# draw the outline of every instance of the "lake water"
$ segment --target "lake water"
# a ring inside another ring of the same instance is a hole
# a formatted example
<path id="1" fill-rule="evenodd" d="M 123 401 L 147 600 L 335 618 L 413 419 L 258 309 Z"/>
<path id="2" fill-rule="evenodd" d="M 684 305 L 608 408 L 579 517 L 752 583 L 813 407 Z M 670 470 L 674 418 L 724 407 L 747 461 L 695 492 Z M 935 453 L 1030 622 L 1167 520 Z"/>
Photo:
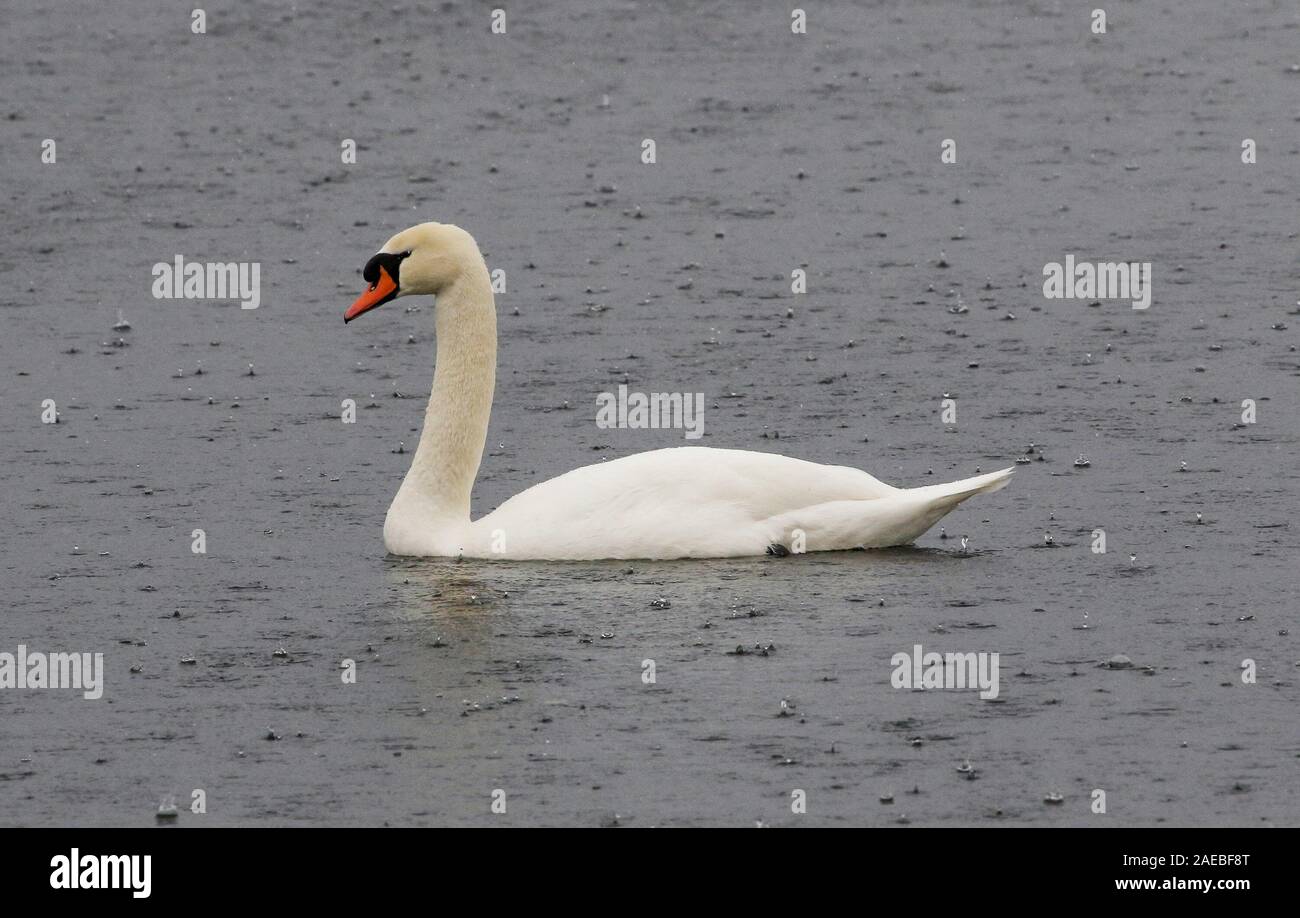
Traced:
<path id="1" fill-rule="evenodd" d="M 1296 612 L 1297 382 L 1300 27 L 1289 4 L 1198 2 L 1114 8 L 1106 36 L 1090 34 L 1086 10 L 1050 3 L 818 4 L 804 36 L 792 35 L 788 11 L 739 5 L 547 3 L 510 13 L 506 35 L 491 34 L 488 11 L 406 3 L 208 10 L 207 34 L 191 34 L 188 13 L 138 1 L 63 8 L 17 0 L 0 37 L 6 240 L 0 259 L 0 442 L 4 467 L 0 648 L 104 653 L 104 698 L 67 691 L 0 691 L 0 825 L 154 824 L 160 800 L 176 797 L 180 824 L 605 825 L 1294 825 L 1300 816 Z M 341 315 L 362 288 L 359 268 L 395 230 L 428 219 L 464 225 L 505 275 L 496 402 L 474 508 L 484 513 L 524 487 L 584 464 L 685 442 L 682 430 L 601 430 L 594 423 L 597 394 L 618 388 L 706 394 L 703 445 L 769 451 L 862 468 L 895 485 L 922 485 L 1002 468 L 1037 446 L 1008 489 L 967 502 L 911 549 L 704 562 L 487 563 L 386 558 L 382 518 L 411 458 L 433 369 L 433 300 L 402 299 L 345 328 Z M 1152 263 L 1152 305 L 1043 298 L 1042 267 L 1065 259 Z M 261 305 L 152 298 L 152 265 L 185 259 L 261 263 Z M 920 644 L 928 651 L 1000 653 L 1000 694 L 891 688 L 891 656 Z M 939 418 L 944 394 L 958 401 L 957 424 Z M 43 400 L 55 401 L 61 423 L 41 424 Z M 808 293 L 790 293 L 796 267 L 807 269 Z M 41 163 L 42 139 L 57 140 L 57 163 Z M 1242 139 L 1257 141 L 1257 163 L 1241 163 Z M 940 163 L 942 140 L 956 140 L 957 163 Z M 643 139 L 656 140 L 657 164 L 641 163 Z M 356 164 L 340 162 L 345 138 L 358 142 Z M 352 426 L 338 418 L 346 398 L 360 406 Z"/>

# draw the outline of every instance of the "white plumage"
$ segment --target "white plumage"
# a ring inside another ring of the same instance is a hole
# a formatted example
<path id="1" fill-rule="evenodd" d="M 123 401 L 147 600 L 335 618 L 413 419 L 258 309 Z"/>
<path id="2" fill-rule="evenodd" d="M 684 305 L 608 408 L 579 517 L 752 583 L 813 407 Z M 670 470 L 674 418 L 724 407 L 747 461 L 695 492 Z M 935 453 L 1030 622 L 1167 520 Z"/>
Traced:
<path id="1" fill-rule="evenodd" d="M 435 377 L 422 435 L 409 471 L 389 509 L 384 528 L 385 545 L 392 554 L 540 560 L 705 558 L 762 555 L 775 545 L 795 552 L 884 547 L 911 543 L 966 498 L 1004 487 L 1014 467 L 946 484 L 910 489 L 894 488 L 855 468 L 817 464 L 767 453 L 697 447 L 656 450 L 574 470 L 525 490 L 479 520 L 470 520 L 470 493 L 482 457 L 495 382 L 497 316 L 488 272 L 474 239 L 458 227 L 427 222 L 399 233 L 387 242 L 379 255 L 399 257 L 396 293 L 381 297 L 373 286 L 349 311 L 350 319 L 397 295 L 436 294 L 437 359 Z"/>

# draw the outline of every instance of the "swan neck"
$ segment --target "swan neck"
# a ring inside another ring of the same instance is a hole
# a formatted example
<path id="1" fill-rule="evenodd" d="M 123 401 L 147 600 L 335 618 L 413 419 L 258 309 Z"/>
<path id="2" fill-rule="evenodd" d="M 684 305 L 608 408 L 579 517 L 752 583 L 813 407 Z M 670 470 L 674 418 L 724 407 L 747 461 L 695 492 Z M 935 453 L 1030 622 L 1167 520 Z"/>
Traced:
<path id="1" fill-rule="evenodd" d="M 403 487 L 422 505 L 420 509 L 434 518 L 460 522 L 469 520 L 472 488 L 484 451 L 494 391 L 497 348 L 495 304 L 486 266 L 480 255 L 453 283 L 438 294 L 436 308 L 437 349 L 434 378 L 420 442 Z"/>

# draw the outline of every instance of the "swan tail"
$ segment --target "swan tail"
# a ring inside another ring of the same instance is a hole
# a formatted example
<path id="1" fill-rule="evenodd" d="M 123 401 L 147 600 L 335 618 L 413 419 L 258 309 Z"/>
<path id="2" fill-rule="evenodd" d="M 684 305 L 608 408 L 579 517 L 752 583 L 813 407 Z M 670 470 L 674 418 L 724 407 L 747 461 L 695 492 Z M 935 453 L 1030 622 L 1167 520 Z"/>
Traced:
<path id="1" fill-rule="evenodd" d="M 930 498 L 930 507 L 935 510 L 942 510 L 946 512 L 965 500 L 977 494 L 990 493 L 999 490 L 1007 485 L 1015 471 L 1015 467 L 1009 467 L 1002 470 L 944 484 L 915 489 Z"/>
<path id="2" fill-rule="evenodd" d="M 1008 469 L 946 484 L 899 490 L 883 498 L 830 501 L 774 517 L 763 541 L 768 553 L 779 555 L 777 545 L 788 552 L 831 550 L 858 548 L 880 548 L 910 544 L 966 499 L 977 494 L 995 491 L 1006 486 L 1015 469 Z"/>

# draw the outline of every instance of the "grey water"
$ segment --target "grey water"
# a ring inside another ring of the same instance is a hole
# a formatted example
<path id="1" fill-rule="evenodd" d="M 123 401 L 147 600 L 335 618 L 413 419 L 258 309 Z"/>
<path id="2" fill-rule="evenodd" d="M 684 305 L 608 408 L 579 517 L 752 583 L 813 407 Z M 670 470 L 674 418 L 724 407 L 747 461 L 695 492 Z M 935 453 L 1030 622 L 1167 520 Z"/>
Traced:
<path id="1" fill-rule="evenodd" d="M 1297 400 L 1300 24 L 1284 2 L 1126 5 L 1094 36 L 1085 10 L 1047 3 L 818 3 L 800 37 L 785 9 L 736 4 L 541 3 L 510 11 L 506 35 L 491 34 L 487 8 L 406 2 L 209 8 L 206 35 L 191 33 L 188 11 L 139 2 L 66 6 L 14 0 L 0 30 L 3 244 L 0 254 L 0 649 L 104 653 L 104 698 L 64 690 L 0 689 L 0 825 L 154 825 L 161 800 L 175 798 L 178 825 L 1294 825 L 1300 817 L 1296 610 Z M 474 512 L 566 470 L 643 450 L 688 445 L 680 430 L 601 430 L 593 421 L 601 391 L 705 392 L 705 444 L 860 467 L 895 485 L 936 484 L 1027 459 L 1008 488 L 966 503 L 910 549 L 697 562 L 494 563 L 386 557 L 382 517 L 411 459 L 433 370 L 433 300 L 400 299 L 345 327 L 341 315 L 362 288 L 359 268 L 393 232 L 428 219 L 464 225 L 504 275 L 496 399 Z M 1152 302 L 1044 299 L 1041 269 L 1065 259 L 1152 262 Z M 261 263 L 261 303 L 153 298 L 151 267 L 175 259 Z M 924 650 L 1000 654 L 1000 694 L 892 688 L 893 654 Z M 793 269 L 807 270 L 808 293 L 791 293 Z M 940 420 L 944 397 L 957 400 L 957 423 Z M 942 140 L 956 140 L 957 163 L 940 162 Z M 1257 141 L 1257 163 L 1241 162 L 1244 138 Z M 339 420 L 345 398 L 358 404 L 356 424 Z M 656 140 L 657 163 L 641 162 L 643 139 Z"/>

